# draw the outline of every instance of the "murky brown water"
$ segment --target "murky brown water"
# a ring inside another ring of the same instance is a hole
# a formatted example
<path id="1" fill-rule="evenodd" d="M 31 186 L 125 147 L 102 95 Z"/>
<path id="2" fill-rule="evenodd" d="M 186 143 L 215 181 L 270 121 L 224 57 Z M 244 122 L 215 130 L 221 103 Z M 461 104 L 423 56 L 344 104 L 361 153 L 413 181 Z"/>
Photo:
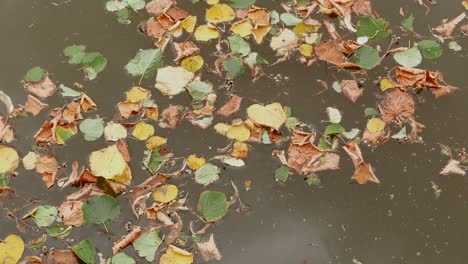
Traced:
<path id="1" fill-rule="evenodd" d="M 460 176 L 439 176 L 438 172 L 446 161 L 439 153 L 436 142 L 454 146 L 468 146 L 466 104 L 468 99 L 466 70 L 467 40 L 460 38 L 457 42 L 465 49 L 457 53 L 446 49 L 442 58 L 435 61 L 424 61 L 420 68 L 443 71 L 446 81 L 462 89 L 455 94 L 436 100 L 429 94 L 424 95 L 425 103 L 417 106 L 417 119 L 427 127 L 422 136 L 426 144 L 410 145 L 389 142 L 375 150 L 363 148 L 365 159 L 372 163 L 382 184 L 355 185 L 349 182 L 353 170 L 351 161 L 343 159 L 340 171 L 321 173 L 322 188 L 308 187 L 297 174 L 284 184 L 273 181 L 273 172 L 279 165 L 278 161 L 270 156 L 273 146 L 255 145 L 245 168 L 228 168 L 222 174 L 222 180 L 208 188 L 233 193 L 228 180 L 232 179 L 241 187 L 246 178 L 252 180 L 252 189 L 248 192 L 240 188 L 242 201 L 252 207 L 248 215 L 238 215 L 232 208 L 227 216 L 212 229 L 224 258 L 222 263 L 353 263 L 353 259 L 366 263 L 467 263 L 466 238 L 468 234 L 467 179 Z M 51 73 L 54 80 L 70 86 L 75 82 L 83 83 L 86 93 L 99 105 L 99 115 L 111 119 L 115 112 L 114 105 L 137 79 L 128 77 L 123 68 L 139 48 L 151 48 L 150 40 L 136 31 L 137 24 L 119 25 L 113 15 L 105 12 L 103 0 L 0 0 L 0 90 L 4 90 L 17 103 L 25 102 L 26 94 L 19 82 L 30 67 L 40 65 Z M 294 116 L 320 129 L 326 125 L 319 121 L 326 119 L 325 108 L 331 105 L 344 111 L 344 127 L 363 127 L 365 107 L 375 107 L 376 85 L 371 81 L 386 73 L 383 67 L 371 72 L 365 86 L 365 94 L 358 104 L 351 103 L 345 97 L 330 90 L 318 96 L 312 96 L 322 88 L 315 82 L 318 78 L 328 82 L 348 76 L 346 72 L 340 73 L 320 62 L 309 68 L 292 61 L 265 70 L 269 74 L 281 73 L 290 80 L 277 83 L 265 77 L 253 85 L 247 75 L 235 82 L 235 93 L 262 102 L 277 100 L 292 107 Z M 399 14 L 400 7 L 415 16 L 415 31 L 429 35 L 428 26 L 438 25 L 443 18 L 451 18 L 462 12 L 461 0 L 439 1 L 428 14 L 412 0 L 373 1 L 375 11 L 388 20 L 395 31 L 402 18 Z M 156 134 L 169 137 L 169 148 L 178 156 L 198 153 L 208 157 L 216 154 L 216 148 L 227 144 L 227 140 L 210 129 L 204 130 L 185 124 L 174 131 L 158 129 Z M 77 67 L 66 64 L 61 49 L 70 44 L 84 44 L 91 50 L 101 51 L 110 61 L 106 70 L 94 81 L 84 81 L 82 73 Z M 12 181 L 12 187 L 22 196 L 42 200 L 47 204 L 60 205 L 65 196 L 75 190 L 67 189 L 61 192 L 56 188 L 46 190 L 39 176 L 19 168 L 19 176 Z M 123 224 L 129 221 L 136 222 L 128 211 L 109 227 L 114 238 L 103 236 L 101 227 L 84 227 L 73 231 L 71 237 L 77 240 L 88 238 L 94 241 L 98 249 L 109 257 L 112 240 L 124 233 Z M 103 139 L 90 143 L 84 142 L 81 136 L 74 136 L 65 148 L 56 148 L 55 154 L 59 162 L 78 160 L 82 164 L 86 162 L 88 153 L 107 145 Z M 39 117 L 15 120 L 18 150 L 22 156 L 29 151 L 34 141 L 32 137 L 45 119 L 48 111 L 43 111 Z M 143 143 L 134 141 L 130 145 L 134 183 L 140 183 L 149 175 L 140 168 L 144 148 Z M 2 210 L 0 214 L 0 237 L 16 231 L 15 222 Z M 200 188 L 187 177 L 177 180 L 190 195 L 190 204 L 195 204 Z M 163 109 L 170 103 L 188 105 L 191 99 L 185 94 L 170 100 L 154 92 L 158 104 Z M 201 12 L 202 5 L 193 6 L 184 0 L 179 0 L 179 5 L 191 12 Z M 58 94 L 47 101 L 53 107 L 63 105 L 64 101 Z M 443 191 L 437 200 L 430 185 L 433 180 Z M 280 1 L 259 1 L 260 6 L 277 6 Z M 61 241 L 48 241 L 49 245 L 66 248 Z M 223 83 L 210 74 L 206 76 L 216 85 Z M 144 88 L 151 88 L 155 81 L 148 80 L 143 83 Z M 209 59 L 209 49 L 205 47 L 202 56 Z M 405 46 L 408 40 L 403 38 L 399 43 Z M 265 47 L 262 53 L 269 54 L 269 48 Z"/>

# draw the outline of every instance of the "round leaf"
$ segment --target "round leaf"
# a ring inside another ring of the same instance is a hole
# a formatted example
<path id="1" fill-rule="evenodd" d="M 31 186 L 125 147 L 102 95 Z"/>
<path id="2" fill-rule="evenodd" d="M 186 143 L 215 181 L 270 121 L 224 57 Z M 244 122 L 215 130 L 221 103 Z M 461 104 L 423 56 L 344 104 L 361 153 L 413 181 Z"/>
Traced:
<path id="1" fill-rule="evenodd" d="M 83 204 L 82 208 L 84 221 L 89 224 L 103 224 L 110 223 L 118 217 L 120 213 L 120 207 L 118 201 L 113 197 L 105 194 L 99 196 L 90 198 Z"/>
<path id="2" fill-rule="evenodd" d="M 97 253 L 96 249 L 92 242 L 89 240 L 82 240 L 82 241 L 75 245 L 70 247 L 72 250 L 84 263 L 89 264 L 95 264 L 94 260 Z"/>
<path id="3" fill-rule="evenodd" d="M 228 203 L 225 194 L 221 192 L 211 191 L 204 191 L 200 196 L 198 204 L 198 210 L 205 218 L 209 222 L 213 222 L 218 220 L 224 217 L 228 210 Z"/>
<path id="4" fill-rule="evenodd" d="M 427 59 L 435 59 L 441 56 L 443 52 L 443 50 L 440 44 L 434 41 L 430 40 L 422 40 L 422 41 L 418 43 L 418 48 L 419 48 L 421 52 L 423 57 Z"/>
<path id="5" fill-rule="evenodd" d="M 33 83 L 41 81 L 45 76 L 46 75 L 46 71 L 40 67 L 35 67 L 31 69 L 26 73 L 26 75 L 25 80 L 30 83 Z"/>
<path id="6" fill-rule="evenodd" d="M 420 52 L 416 46 L 405 51 L 398 52 L 393 55 L 394 60 L 400 64 L 401 65 L 407 67 L 414 67 L 420 64 L 422 60 L 422 57 Z"/>

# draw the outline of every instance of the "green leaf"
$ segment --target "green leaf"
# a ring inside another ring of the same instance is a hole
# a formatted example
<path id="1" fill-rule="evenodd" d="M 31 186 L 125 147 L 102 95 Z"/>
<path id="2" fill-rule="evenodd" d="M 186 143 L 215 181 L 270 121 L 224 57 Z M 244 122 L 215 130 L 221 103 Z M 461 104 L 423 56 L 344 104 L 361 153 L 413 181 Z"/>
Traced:
<path id="1" fill-rule="evenodd" d="M 226 215 L 229 206 L 226 197 L 224 193 L 215 191 L 204 191 L 200 196 L 198 203 L 198 210 L 204 217 L 208 222 L 214 222 L 222 218 Z"/>
<path id="2" fill-rule="evenodd" d="M 58 210 L 56 207 L 47 205 L 45 206 L 39 206 L 35 209 L 33 214 L 32 215 L 34 218 L 35 223 L 40 227 L 47 227 L 51 225 L 56 219 L 57 218 Z"/>
<path id="3" fill-rule="evenodd" d="M 193 100 L 201 100 L 205 99 L 207 95 L 213 91 L 213 86 L 209 83 L 204 82 L 200 81 L 192 81 L 187 87 L 187 89 Z"/>
<path id="4" fill-rule="evenodd" d="M 133 76 L 142 76 L 146 78 L 153 76 L 156 74 L 158 68 L 162 67 L 164 64 L 162 53 L 160 49 L 147 49 L 145 50 L 140 50 L 136 55 L 125 67 L 128 73 Z"/>
<path id="5" fill-rule="evenodd" d="M 252 5 L 257 1 L 255 0 L 231 0 L 231 6 L 234 8 L 247 8 Z"/>
<path id="6" fill-rule="evenodd" d="M 457 52 L 462 50 L 462 48 L 457 42 L 453 41 L 450 41 L 448 45 L 449 49 L 453 50 L 453 51 Z"/>
<path id="7" fill-rule="evenodd" d="M 223 65 L 225 69 L 227 72 L 227 74 L 230 79 L 234 79 L 240 76 L 244 73 L 244 66 L 242 62 L 242 61 L 237 58 L 234 57 L 223 61 Z"/>
<path id="8" fill-rule="evenodd" d="M 414 21 L 414 16 L 411 14 L 410 16 L 402 21 L 402 25 L 407 29 L 411 31 L 415 30 L 414 29 L 413 23 Z"/>
<path id="9" fill-rule="evenodd" d="M 106 2 L 106 10 L 112 12 L 118 11 L 127 7 L 128 5 L 129 4 L 125 1 L 111 0 Z"/>
<path id="10" fill-rule="evenodd" d="M 385 38 L 389 36 L 391 31 L 388 26 L 388 22 L 381 18 L 376 18 L 369 16 L 360 16 L 357 25 L 357 36 L 362 37 L 366 36 L 373 40 L 378 41 Z"/>
<path id="11" fill-rule="evenodd" d="M 188 0 L 193 4 L 194 4 L 200 1 L 201 0 Z"/>
<path id="12" fill-rule="evenodd" d="M 303 20 L 294 15 L 290 13 L 284 13 L 280 15 L 280 17 L 281 21 L 288 26 L 294 26 L 302 22 Z"/>
<path id="13" fill-rule="evenodd" d="M 107 64 L 107 59 L 99 52 L 92 52 L 90 53 L 86 53 L 86 54 L 83 59 L 82 62 L 83 67 L 88 79 L 91 80 L 95 79 L 99 73 L 103 71 L 106 68 Z"/>
<path id="14" fill-rule="evenodd" d="M 380 59 L 379 55 L 377 50 L 371 47 L 367 46 L 363 46 L 356 50 L 356 64 L 363 68 L 368 70 L 374 68 L 379 63 Z"/>
<path id="15" fill-rule="evenodd" d="M 83 59 L 86 54 L 85 51 L 84 53 L 86 47 L 83 45 L 73 45 L 65 48 L 63 52 L 65 56 L 69 57 L 69 59 L 68 63 L 71 64 L 81 64 Z"/>
<path id="16" fill-rule="evenodd" d="M 285 166 L 283 166 L 275 170 L 275 179 L 281 181 L 286 182 L 289 176 L 289 168 Z"/>
<path id="17" fill-rule="evenodd" d="M 229 37 L 228 38 L 230 48 L 233 54 L 239 54 L 243 56 L 247 56 L 250 52 L 250 46 L 242 37 L 238 35 L 234 35 Z"/>
<path id="18" fill-rule="evenodd" d="M 66 128 L 61 126 L 57 126 L 56 129 L 56 135 L 57 139 L 61 139 L 56 141 L 60 144 L 61 144 L 61 142 L 65 143 L 68 139 L 72 137 L 76 133 L 70 128 Z"/>
<path id="19" fill-rule="evenodd" d="M 258 54 L 256 57 L 256 61 L 261 64 L 269 64 L 269 63 L 265 58 Z"/>
<path id="20" fill-rule="evenodd" d="M 324 133 L 326 135 L 340 134 L 344 132 L 346 132 L 345 131 L 344 127 L 340 124 L 331 124 L 327 126 Z"/>
<path id="21" fill-rule="evenodd" d="M 99 196 L 93 197 L 87 200 L 82 206 L 83 216 L 85 223 L 90 224 L 106 224 L 111 222 L 119 216 L 120 212 L 120 207 L 118 202 L 114 197 L 104 194 Z"/>
<path id="22" fill-rule="evenodd" d="M 159 236 L 156 230 L 150 232 L 142 234 L 140 237 L 133 242 L 133 246 L 137 252 L 137 253 L 140 257 L 144 258 L 149 262 L 153 262 L 157 250 L 159 246 L 162 242 L 162 240 Z"/>
<path id="23" fill-rule="evenodd" d="M 168 159 L 168 158 L 160 154 L 160 148 L 156 148 L 149 152 L 144 161 L 144 163 L 145 167 L 153 174 L 157 172 L 165 163 Z"/>
<path id="24" fill-rule="evenodd" d="M 318 148 L 321 150 L 327 150 L 331 149 L 332 145 L 323 137 L 322 136 L 319 140 Z"/>
<path id="25" fill-rule="evenodd" d="M 380 113 L 374 108 L 369 107 L 364 110 L 365 116 L 369 116 L 373 117 L 379 115 Z"/>
<path id="26" fill-rule="evenodd" d="M 430 40 L 423 40 L 418 43 L 418 47 L 421 52 L 423 57 L 427 59 L 435 59 L 441 56 L 443 52 L 443 50 L 440 44 L 434 41 Z"/>
<path id="27" fill-rule="evenodd" d="M 220 171 L 218 167 L 214 165 L 209 163 L 205 163 L 203 166 L 196 170 L 195 175 L 195 181 L 199 184 L 206 186 L 214 182 L 219 179 L 219 175 Z"/>
<path id="28" fill-rule="evenodd" d="M 112 257 L 112 259 L 111 264 L 136 264 L 135 260 L 133 258 L 122 252 L 120 253 L 118 253 Z"/>
<path id="29" fill-rule="evenodd" d="M 115 13 L 117 20 L 118 23 L 123 24 L 129 24 L 131 23 L 131 19 L 133 16 L 133 14 L 131 10 L 127 8 L 125 8 L 120 10 Z"/>
<path id="30" fill-rule="evenodd" d="M 340 82 L 334 81 L 332 85 L 332 87 L 337 93 L 341 93 L 342 91 L 342 89 L 339 83 Z"/>
<path id="31" fill-rule="evenodd" d="M 125 0 L 131 8 L 135 11 L 141 10 L 141 9 L 145 8 L 146 3 L 145 2 L 144 0 Z"/>
<path id="32" fill-rule="evenodd" d="M 342 133 L 344 137 L 346 137 L 348 139 L 352 139 L 354 138 L 359 134 L 360 130 L 356 128 L 352 128 L 354 129 L 350 129 L 352 130 L 348 132 L 344 132 Z"/>
<path id="33" fill-rule="evenodd" d="M 321 179 L 316 176 L 312 177 L 309 177 L 306 181 L 309 186 L 320 186 L 321 184 Z"/>
<path id="34" fill-rule="evenodd" d="M 7 187 L 9 183 L 9 178 L 7 174 L 5 173 L 0 173 L 0 187 Z"/>
<path id="35" fill-rule="evenodd" d="M 72 226 L 64 227 L 59 225 L 55 225 L 46 229 L 47 234 L 50 236 L 57 238 L 62 239 L 69 235 L 72 229 Z"/>
<path id="36" fill-rule="evenodd" d="M 294 117 L 288 117 L 286 120 L 285 125 L 287 129 L 288 127 L 288 130 L 292 130 L 296 128 L 296 127 L 299 123 L 298 119 Z"/>
<path id="37" fill-rule="evenodd" d="M 407 136 L 406 127 L 403 127 L 399 132 L 391 136 L 391 138 L 396 139 L 402 139 L 406 137 Z"/>
<path id="38" fill-rule="evenodd" d="M 422 57 L 420 52 L 418 48 L 414 47 L 407 50 L 398 52 L 393 54 L 393 57 L 396 62 L 405 67 L 410 67 L 410 68 L 414 67 L 418 65 L 422 62 Z"/>
<path id="39" fill-rule="evenodd" d="M 25 80 L 30 83 L 35 83 L 40 81 L 43 80 L 46 74 L 46 71 L 40 67 L 35 67 L 31 69 L 26 73 Z"/>
<path id="40" fill-rule="evenodd" d="M 80 131 L 84 134 L 84 139 L 87 141 L 93 141 L 101 137 L 104 131 L 104 122 L 102 118 L 97 118 L 95 119 L 89 118 L 82 121 L 79 126 Z"/>
<path id="41" fill-rule="evenodd" d="M 79 92 L 66 86 L 62 84 L 61 83 L 59 87 L 61 90 L 61 95 L 64 97 L 76 97 L 81 96 L 81 92 Z"/>
<path id="42" fill-rule="evenodd" d="M 96 249 L 92 242 L 90 240 L 86 239 L 87 240 L 82 240 L 82 241 L 75 245 L 70 247 L 74 253 L 78 256 L 78 258 L 87 264 L 94 264 L 94 260 L 97 253 Z"/>

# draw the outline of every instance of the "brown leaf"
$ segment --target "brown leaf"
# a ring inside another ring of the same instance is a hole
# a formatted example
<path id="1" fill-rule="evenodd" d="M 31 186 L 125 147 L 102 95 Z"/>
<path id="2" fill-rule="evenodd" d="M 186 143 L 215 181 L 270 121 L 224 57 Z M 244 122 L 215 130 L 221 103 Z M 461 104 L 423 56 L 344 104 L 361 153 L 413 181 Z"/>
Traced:
<path id="1" fill-rule="evenodd" d="M 180 111 L 178 106 L 170 104 L 168 108 L 164 109 L 161 114 L 162 119 L 167 121 L 162 124 L 164 128 L 165 127 L 170 128 L 174 128 L 180 123 L 181 119 Z"/>
<path id="2" fill-rule="evenodd" d="M 379 109 L 381 113 L 382 120 L 387 123 L 395 121 L 400 124 L 407 118 L 412 116 L 415 111 L 415 104 L 413 99 L 409 93 L 401 90 L 397 88 L 394 88 L 387 92 L 383 100 L 379 105 Z"/>
<path id="3" fill-rule="evenodd" d="M 42 110 L 48 107 L 48 104 L 42 102 L 38 99 L 35 97 L 31 95 L 28 95 L 27 100 L 27 101 L 24 107 L 24 111 L 32 113 L 34 117 L 35 116 L 38 115 Z"/>
<path id="4" fill-rule="evenodd" d="M 441 37 L 445 38 L 449 38 L 451 37 L 454 30 L 457 25 L 458 24 L 462 21 L 463 21 L 466 16 L 465 12 L 462 13 L 453 19 L 447 22 L 442 22 L 442 24 L 437 27 L 432 29 L 434 31 L 438 33 Z"/>
<path id="5" fill-rule="evenodd" d="M 340 85 L 342 89 L 344 95 L 353 102 L 356 102 L 359 97 L 363 94 L 363 89 L 360 89 L 356 81 L 354 80 L 342 80 L 340 83 Z"/>
<path id="6" fill-rule="evenodd" d="M 176 223 L 171 226 L 171 229 L 169 233 L 165 238 L 164 240 L 167 245 L 169 245 L 173 242 L 179 237 L 183 227 L 183 224 L 182 219 L 175 211 L 171 213 L 176 217 L 177 220 Z"/>
<path id="7" fill-rule="evenodd" d="M 0 116 L 0 142 L 3 141 L 8 143 L 14 140 L 15 138 L 13 130 L 10 124 L 3 120 L 3 117 Z"/>
<path id="8" fill-rule="evenodd" d="M 81 105 L 77 102 L 70 102 L 63 111 L 62 116 L 62 120 L 66 122 L 67 123 L 73 123 L 79 120 L 83 119 L 83 117 L 81 113 Z"/>
<path id="9" fill-rule="evenodd" d="M 128 145 L 124 139 L 120 139 L 117 143 L 117 147 L 119 151 L 122 155 L 125 161 L 128 162 L 132 159 L 131 158 L 128 148 Z"/>
<path id="10" fill-rule="evenodd" d="M 126 101 L 124 102 L 119 102 L 117 105 L 119 111 L 121 116 L 125 118 L 129 118 L 130 116 L 138 114 L 142 108 L 142 104 L 140 102 L 136 103 L 130 102 L 131 101 Z"/>
<path id="11" fill-rule="evenodd" d="M 198 247 L 200 254 L 204 261 L 208 261 L 215 260 L 219 261 L 222 259 L 222 255 L 220 254 L 219 250 L 216 245 L 213 234 L 211 234 L 208 240 L 204 242 L 201 242 L 197 243 L 197 247 Z"/>
<path id="12" fill-rule="evenodd" d="M 323 41 L 317 45 L 315 49 L 315 54 L 317 55 L 318 59 L 336 65 L 340 65 L 346 62 L 346 58 L 345 57 L 341 52 L 337 43 L 333 41 Z"/>
<path id="13" fill-rule="evenodd" d="M 34 136 L 34 138 L 37 144 L 42 145 L 48 143 L 54 144 L 57 142 L 56 139 L 56 128 L 58 120 L 61 117 L 59 116 L 48 122 L 44 122 L 44 123 L 39 130 Z"/>
<path id="14" fill-rule="evenodd" d="M 175 3 L 175 1 L 173 0 L 152 0 L 146 4 L 146 11 L 149 13 L 151 13 L 157 16 L 168 11 Z"/>
<path id="15" fill-rule="evenodd" d="M 42 175 L 42 179 L 45 183 L 48 189 L 49 188 L 53 185 L 54 185 L 56 176 L 58 172 L 58 164 L 56 159 L 52 156 L 40 155 L 39 153 L 39 157 L 37 160 L 35 167 L 36 171 Z"/>
<path id="16" fill-rule="evenodd" d="M 447 165 L 441 170 L 440 174 L 444 175 L 455 174 L 462 175 L 462 176 L 466 175 L 466 171 L 460 167 L 460 161 L 452 159 L 447 163 Z"/>
<path id="17" fill-rule="evenodd" d="M 70 250 L 62 250 L 54 249 L 49 252 L 47 256 L 47 260 L 46 263 L 49 264 L 77 264 L 80 262 L 79 261 L 75 254 Z"/>
<path id="18" fill-rule="evenodd" d="M 200 52 L 200 48 L 198 48 L 194 42 L 190 41 L 186 41 L 186 42 L 177 43 L 173 43 L 174 48 L 176 52 L 177 57 L 173 60 L 179 64 L 182 59 L 198 54 Z"/>
<path id="19" fill-rule="evenodd" d="M 353 4 L 353 10 L 359 15 L 371 15 L 372 13 L 372 9 L 370 0 L 355 0 Z"/>
<path id="20" fill-rule="evenodd" d="M 38 82 L 34 83 L 27 83 L 26 86 L 28 92 L 41 98 L 44 99 L 54 94 L 57 89 L 56 85 L 51 81 L 48 75 L 46 75 L 44 79 Z"/>
<path id="21" fill-rule="evenodd" d="M 83 111 L 86 112 L 89 110 L 97 110 L 97 106 L 93 100 L 87 95 L 86 94 L 82 94 L 80 102 L 80 105 Z"/>
<path id="22" fill-rule="evenodd" d="M 243 98 L 239 96 L 235 95 L 232 95 L 229 99 L 227 103 L 220 108 L 219 109 L 216 113 L 222 116 L 228 117 L 226 116 L 228 116 L 239 111 Z"/>
<path id="23" fill-rule="evenodd" d="M 78 227 L 82 226 L 84 222 L 83 219 L 82 207 L 83 203 L 82 201 L 66 201 L 58 208 L 59 214 L 59 215 L 62 219 L 64 224 L 67 225 L 71 225 L 77 227 Z"/>
<path id="24" fill-rule="evenodd" d="M 265 8 L 261 8 L 253 5 L 249 7 L 249 8 L 247 17 L 251 20 L 253 25 L 256 26 L 266 26 L 270 25 L 270 14 L 272 13 Z"/>
<path id="25" fill-rule="evenodd" d="M 185 19 L 188 15 L 189 17 L 189 13 L 186 11 L 176 7 L 173 7 L 166 12 L 166 13 L 172 20 L 176 22 Z"/>
<path id="26" fill-rule="evenodd" d="M 114 255 L 118 253 L 118 252 L 126 247 L 130 244 L 134 242 L 141 234 L 141 227 L 139 226 L 133 226 L 133 228 L 131 232 L 124 236 L 123 236 L 119 239 L 113 243 L 113 245 L 112 250 Z"/>
<path id="27" fill-rule="evenodd" d="M 323 20 L 324 24 L 327 31 L 330 35 L 333 40 L 335 41 L 339 41 L 341 38 L 341 37 L 336 30 L 335 25 L 331 22 L 327 20 Z"/>
<path id="28" fill-rule="evenodd" d="M 379 179 L 376 177 L 373 171 L 372 166 L 368 163 L 363 163 L 357 168 L 356 169 L 352 177 L 351 178 L 355 180 L 358 184 L 363 184 L 369 181 L 377 183 L 380 183 Z"/>
<path id="29" fill-rule="evenodd" d="M 411 86 L 414 88 L 420 88 L 431 89 L 431 92 L 437 97 L 449 94 L 453 92 L 456 88 L 449 85 L 440 85 L 438 82 L 440 81 L 444 83 L 443 77 L 440 72 L 432 72 L 427 70 L 417 69 L 415 68 L 397 67 L 395 71 L 396 79 L 398 83 L 404 86 Z"/>

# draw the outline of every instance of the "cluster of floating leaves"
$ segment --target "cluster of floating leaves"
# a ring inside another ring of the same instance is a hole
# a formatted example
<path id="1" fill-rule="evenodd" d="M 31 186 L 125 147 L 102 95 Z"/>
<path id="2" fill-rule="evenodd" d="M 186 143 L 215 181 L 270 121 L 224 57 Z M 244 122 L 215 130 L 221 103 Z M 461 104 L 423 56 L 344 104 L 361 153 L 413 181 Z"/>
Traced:
<path id="1" fill-rule="evenodd" d="M 414 36 L 417 40 L 405 47 L 395 47 L 397 29 L 373 12 L 370 0 L 299 0 L 282 3 L 278 10 L 263 8 L 260 0 L 190 0 L 191 4 L 207 6 L 203 18 L 180 8 L 174 0 L 109 0 L 105 9 L 115 13 L 119 23 L 130 23 L 134 13 L 145 9 L 151 17 L 142 23 L 140 28 L 155 45 L 154 49 L 139 50 L 124 68 L 128 74 L 139 79 L 155 78 L 154 90 L 137 85 L 129 89 L 124 99 L 116 104 L 118 116 L 112 120 L 95 115 L 99 105 L 84 92 L 78 83 L 73 88 L 53 82 L 49 73 L 40 67 L 31 68 L 26 74 L 23 83 L 27 93 L 27 103 L 15 105 L 7 94 L 0 92 L 0 100 L 5 106 L 5 114 L 0 119 L 0 198 L 10 200 L 21 198 L 9 185 L 16 177 L 27 177 L 14 172 L 20 165 L 39 174 L 47 188 L 75 188 L 75 192 L 67 196 L 60 206 L 39 205 L 20 216 L 21 209 L 8 214 L 22 225 L 31 221 L 41 230 L 42 236 L 25 244 L 19 235 L 11 234 L 0 243 L 0 263 L 19 263 L 94 263 L 99 255 L 100 263 L 132 263 L 153 262 L 159 255 L 159 263 L 193 263 L 197 254 L 205 261 L 222 259 L 212 234 L 204 236 L 214 222 L 221 220 L 235 203 L 240 203 L 238 212 L 246 209 L 240 200 L 237 187 L 233 182 L 233 195 L 229 198 L 222 192 L 206 190 L 199 194 L 197 208 L 190 208 L 186 202 L 189 197 L 174 184 L 168 183 L 175 177 L 190 176 L 196 183 L 208 187 L 220 179 L 221 166 L 243 167 L 253 144 L 271 144 L 276 147 L 272 154 L 279 160 L 279 167 L 271 176 L 278 181 L 285 181 L 294 173 L 303 175 L 309 185 L 320 184 L 319 172 L 339 169 L 341 156 L 346 152 L 355 167 L 350 179 L 359 184 L 380 183 L 371 164 L 365 160 L 361 152 L 362 141 L 375 148 L 389 140 L 408 143 L 421 143 L 424 125 L 415 119 L 417 97 L 427 91 L 438 97 L 456 92 L 456 88 L 446 83 L 441 72 L 417 68 L 424 60 L 433 60 L 442 56 L 444 44 L 454 51 L 462 50 L 452 35 L 465 18 L 465 12 L 431 29 L 432 38 L 425 38 L 414 31 L 415 18 L 400 11 L 403 17 L 400 29 L 404 35 Z M 397 65 L 383 78 L 379 78 L 380 89 L 376 106 L 364 109 L 368 124 L 362 128 L 346 128 L 341 124 L 343 112 L 333 107 L 327 107 L 328 124 L 323 131 L 316 131 L 292 115 L 291 109 L 280 102 L 246 104 L 242 96 L 230 93 L 226 102 L 220 106 L 215 101 L 223 89 L 215 89 L 209 81 L 203 79 L 202 71 L 212 71 L 232 86 L 234 79 L 249 74 L 254 82 L 266 76 L 263 67 L 294 59 L 313 70 L 313 64 L 324 63 L 349 72 L 350 78 L 329 83 L 319 80 L 326 90 L 329 85 L 352 102 L 357 102 L 365 91 L 358 78 L 391 57 Z M 205 157 L 195 154 L 181 158 L 170 152 L 168 139 L 155 135 L 155 124 L 162 128 L 174 129 L 183 122 L 188 122 L 202 129 L 213 129 L 228 139 L 230 144 L 213 157 Z M 112 256 L 102 257 L 89 239 L 70 244 L 65 237 L 82 225 L 102 225 L 108 233 L 108 225 L 119 218 L 122 206 L 116 197 L 128 198 L 135 218 L 151 220 L 148 226 L 126 225 L 127 234 L 113 242 Z M 44 101 L 59 90 L 66 103 L 49 111 L 50 119 L 45 121 L 33 136 L 37 145 L 21 157 L 12 145 L 15 141 L 14 120 L 37 115 L 50 106 Z M 60 165 L 52 150 L 60 145 L 66 146 L 69 138 L 82 136 L 85 141 L 94 141 L 104 137 L 109 146 L 90 152 L 88 164 L 71 163 L 69 167 Z M 62 51 L 69 64 L 80 65 L 87 79 L 93 80 L 106 68 L 107 58 L 100 52 L 87 52 L 85 45 L 71 45 Z M 145 157 L 142 162 L 148 173 L 148 178 L 139 184 L 133 181 L 128 144 L 136 140 L 145 142 Z M 468 157 L 463 149 L 452 150 L 442 145 L 442 150 L 450 159 L 440 174 L 465 174 Z M 163 97 L 188 93 L 194 101 L 189 107 L 174 105 L 160 111 L 153 94 L 157 89 Z M 208 66 L 200 53 L 206 42 L 217 44 L 211 54 L 216 58 L 213 66 Z M 255 46 L 267 43 L 276 56 L 274 63 L 270 63 Z M 49 237 L 65 241 L 66 248 L 49 250 L 45 246 Z M 196 219 L 190 222 L 190 235 L 186 235 L 181 213 L 191 215 Z M 138 260 L 124 253 L 131 246 L 135 250 Z M 39 254 L 23 257 L 25 246 Z M 390 44 L 384 53 L 381 46 L 385 40 Z M 57 178 L 61 170 L 66 170 L 67 177 Z M 165 59 L 172 51 L 175 59 L 169 62 Z M 459 27 L 464 35 L 468 26 L 464 24 Z M 252 182 L 247 180 L 244 187 L 249 191 Z M 468 3 L 463 0 L 461 8 L 468 8 Z M 218 117 L 228 121 L 215 123 Z M 1 206 L 8 209 L 8 203 Z"/>

